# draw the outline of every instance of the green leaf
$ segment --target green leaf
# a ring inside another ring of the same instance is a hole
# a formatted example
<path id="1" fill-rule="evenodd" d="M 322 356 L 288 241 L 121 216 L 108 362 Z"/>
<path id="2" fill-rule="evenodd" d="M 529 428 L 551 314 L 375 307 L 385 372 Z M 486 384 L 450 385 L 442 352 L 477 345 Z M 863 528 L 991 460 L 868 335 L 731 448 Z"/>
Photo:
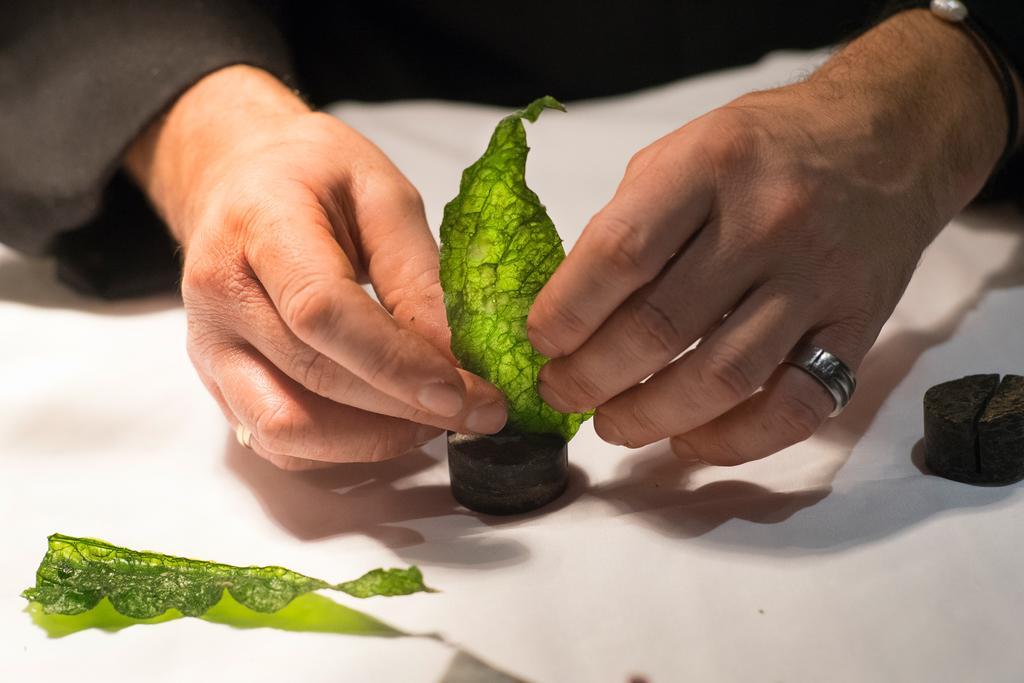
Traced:
<path id="1" fill-rule="evenodd" d="M 435 592 L 424 585 L 422 574 L 417 567 L 413 566 L 406 569 L 375 569 L 368 572 L 358 579 L 336 585 L 334 588 L 357 598 L 366 598 L 376 596 L 393 596 L 406 595 L 418 592 Z"/>
<path id="2" fill-rule="evenodd" d="M 557 434 L 569 441 L 589 414 L 563 414 L 546 405 L 537 392 L 537 374 L 547 360 L 532 347 L 526 333 L 526 319 L 536 296 L 565 256 L 561 240 L 545 208 L 525 181 L 525 167 L 528 150 L 523 119 L 534 122 L 545 108 L 564 110 L 564 106 L 549 95 L 500 120 L 482 157 L 463 172 L 458 195 L 446 205 L 440 230 L 441 242 L 440 274 L 452 336 L 451 349 L 464 368 L 494 383 L 508 398 L 509 426 L 524 433 Z"/>
<path id="3" fill-rule="evenodd" d="M 403 595 L 433 590 L 425 586 L 419 568 L 372 570 L 356 580 L 334 585 L 279 567 L 239 567 L 126 549 L 102 541 L 54 534 L 49 537 L 49 548 L 37 572 L 37 585 L 22 592 L 29 602 L 24 611 L 51 638 L 60 638 L 91 628 L 113 633 L 128 627 L 161 624 L 188 616 L 240 629 L 265 628 L 295 632 L 384 637 L 425 637 L 453 649 L 455 656 L 444 681 L 485 680 L 506 683 L 526 682 L 499 670 L 436 633 L 408 633 L 312 591 L 328 587 L 358 597 Z M 204 604 L 211 593 L 217 596 L 211 605 Z M 136 612 L 125 611 L 143 604 Z"/>
<path id="4" fill-rule="evenodd" d="M 365 613 L 335 602 L 325 596 L 315 593 L 300 595 L 279 611 L 270 613 L 256 612 L 240 604 L 227 592 L 219 601 L 198 619 L 241 629 L 268 628 L 284 631 L 382 637 L 412 636 Z M 104 598 L 93 609 L 74 615 L 47 613 L 39 602 L 29 602 L 26 611 L 34 623 L 46 632 L 49 638 L 61 638 L 84 630 L 95 629 L 113 633 L 129 627 L 144 625 L 153 625 L 184 618 L 181 612 L 172 608 L 158 616 L 144 619 L 126 616 L 116 611 L 108 599 Z"/>
<path id="5" fill-rule="evenodd" d="M 90 611 L 105 597 L 119 614 L 138 619 L 154 618 L 172 609 L 186 616 L 203 616 L 228 593 L 237 603 L 255 612 L 268 613 L 279 611 L 301 595 L 325 588 L 343 591 L 360 598 L 378 595 L 391 596 L 431 590 L 425 586 L 419 568 L 375 570 L 356 580 L 335 586 L 281 567 L 240 567 L 118 547 L 103 541 L 54 534 L 49 537 L 48 549 L 37 571 L 35 586 L 24 591 L 23 597 L 40 605 L 46 614 L 74 615 Z"/>

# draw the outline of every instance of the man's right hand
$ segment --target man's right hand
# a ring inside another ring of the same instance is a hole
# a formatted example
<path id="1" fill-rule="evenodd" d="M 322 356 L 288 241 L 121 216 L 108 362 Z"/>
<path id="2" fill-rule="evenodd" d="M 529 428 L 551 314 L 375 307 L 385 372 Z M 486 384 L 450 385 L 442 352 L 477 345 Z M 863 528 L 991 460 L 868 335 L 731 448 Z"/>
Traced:
<path id="1" fill-rule="evenodd" d="M 231 422 L 252 430 L 251 448 L 283 469 L 302 469 L 326 462 L 373 461 L 397 456 L 447 429 L 486 433 L 500 431 L 507 416 L 502 392 L 480 378 L 457 368 L 448 348 L 449 338 L 438 275 L 437 246 L 429 232 L 419 194 L 379 149 L 335 117 L 310 111 L 293 93 L 267 73 L 247 66 L 232 66 L 206 76 L 181 97 L 163 118 L 153 124 L 129 149 L 125 163 L 180 240 L 185 256 L 182 292 L 188 319 L 188 350 L 199 375 Z M 359 283 L 370 282 L 381 303 L 372 300 Z"/>

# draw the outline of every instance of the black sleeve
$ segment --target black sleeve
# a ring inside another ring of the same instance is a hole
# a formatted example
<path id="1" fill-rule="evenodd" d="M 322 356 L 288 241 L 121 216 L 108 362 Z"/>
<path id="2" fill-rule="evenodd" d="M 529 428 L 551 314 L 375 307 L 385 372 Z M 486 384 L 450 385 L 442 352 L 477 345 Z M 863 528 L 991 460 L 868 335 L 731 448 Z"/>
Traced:
<path id="1" fill-rule="evenodd" d="M 290 82 L 289 54 L 272 20 L 271 8 L 261 4 L 230 0 L 90 0 L 20 0 L 5 7 L 0 22 L 0 241 L 27 253 L 89 252 L 90 246 L 82 235 L 95 234 L 120 251 L 119 240 L 162 229 L 132 185 L 116 175 L 124 150 L 144 127 L 193 83 L 216 69 L 239 62 L 261 67 Z M 119 236 L 108 230 L 111 219 L 121 228 Z M 132 226 L 114 218 L 120 213 L 131 217 Z M 166 241 L 165 235 L 144 237 Z M 115 210 L 124 202 L 125 212 Z"/>

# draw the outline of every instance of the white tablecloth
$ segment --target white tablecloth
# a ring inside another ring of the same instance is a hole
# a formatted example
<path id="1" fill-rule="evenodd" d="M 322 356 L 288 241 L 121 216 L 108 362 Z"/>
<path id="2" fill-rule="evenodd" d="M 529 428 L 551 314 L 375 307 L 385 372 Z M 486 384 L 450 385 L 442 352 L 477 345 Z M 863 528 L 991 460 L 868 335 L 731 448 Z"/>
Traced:
<path id="1" fill-rule="evenodd" d="M 526 519 L 482 518 L 458 508 L 449 496 L 441 441 L 391 463 L 310 474 L 283 473 L 238 447 L 184 353 L 184 312 L 172 297 L 113 305 L 79 298 L 54 282 L 51 264 L 0 252 L 0 675 L 6 681 L 236 680 L 259 681 L 438 681 L 453 650 L 428 638 L 393 639 L 237 629 L 193 619 L 50 639 L 24 613 L 19 591 L 31 584 L 49 532 L 101 537 L 119 544 L 239 564 L 280 564 L 328 580 L 345 580 L 373 567 L 417 563 L 440 593 L 364 602 L 342 600 L 410 632 L 436 632 L 532 682 L 622 682 L 635 673 L 656 681 L 1018 681 L 1024 677 L 1021 619 L 1024 612 L 1024 497 L 1019 486 L 976 488 L 921 474 L 914 453 L 921 434 L 921 396 L 929 385 L 968 373 L 1024 371 L 1024 220 L 1008 208 L 969 211 L 952 223 L 926 253 L 909 290 L 860 372 L 861 387 L 850 409 L 812 439 L 764 461 L 733 469 L 682 468 L 663 444 L 632 451 L 603 444 L 587 424 L 570 447 L 575 483 L 558 508 Z M 550 112 L 528 130 L 532 149 L 527 175 L 570 246 L 587 220 L 611 195 L 630 155 L 646 143 L 742 92 L 789 82 L 823 59 L 819 54 L 777 54 L 759 64 L 629 96 L 572 105 L 568 115 Z M 500 109 L 418 101 L 380 105 L 341 104 L 331 110 L 377 142 L 421 190 L 434 229 L 463 169 L 481 153 Z"/>

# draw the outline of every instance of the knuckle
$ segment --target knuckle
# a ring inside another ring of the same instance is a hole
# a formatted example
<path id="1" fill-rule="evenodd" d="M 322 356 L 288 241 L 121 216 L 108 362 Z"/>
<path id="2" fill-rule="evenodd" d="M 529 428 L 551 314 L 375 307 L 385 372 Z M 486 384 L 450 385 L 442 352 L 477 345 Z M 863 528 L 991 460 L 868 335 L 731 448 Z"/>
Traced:
<path id="1" fill-rule="evenodd" d="M 661 435 L 665 430 L 662 425 L 660 420 L 655 417 L 651 412 L 650 407 L 645 403 L 637 401 L 631 405 L 629 413 L 632 422 L 644 435 Z"/>
<path id="2" fill-rule="evenodd" d="M 444 293 L 439 280 L 439 269 L 436 255 L 431 255 L 431 258 L 420 259 L 415 257 L 407 262 L 407 269 L 402 275 L 402 282 L 393 288 L 384 290 L 382 302 L 388 310 L 391 310 L 395 319 L 406 319 L 416 314 L 417 310 L 424 305 L 432 306 L 436 304 L 443 305 Z"/>
<path id="3" fill-rule="evenodd" d="M 742 450 L 732 441 L 727 432 L 719 429 L 714 442 L 713 458 L 714 457 L 716 464 L 723 466 L 734 466 L 742 464 L 748 461 L 748 459 Z"/>
<path id="4" fill-rule="evenodd" d="M 372 181 L 363 179 L 358 186 L 360 201 L 369 211 L 379 211 L 386 206 L 390 215 L 397 215 L 407 218 L 416 218 L 425 215 L 424 203 L 421 195 L 414 185 L 388 159 L 382 158 L 374 167 L 375 174 Z"/>
<path id="5" fill-rule="evenodd" d="M 744 166 L 757 158 L 762 130 L 759 118 L 754 114 L 739 107 L 725 106 L 709 114 L 706 123 L 711 129 L 709 135 L 703 136 L 703 150 L 709 164 L 717 169 L 732 169 Z"/>
<path id="6" fill-rule="evenodd" d="M 402 177 L 402 181 L 398 183 L 395 191 L 393 201 L 397 203 L 406 213 L 416 215 L 424 213 L 424 203 L 421 195 L 409 181 Z"/>
<path id="7" fill-rule="evenodd" d="M 384 169 L 376 182 L 364 184 L 360 190 L 360 198 L 366 205 L 374 208 L 387 207 L 389 211 L 406 218 L 418 217 L 425 214 L 424 203 L 419 192 L 405 176 L 396 168 L 390 167 L 389 161 L 389 167 Z"/>
<path id="8" fill-rule="evenodd" d="M 633 401 L 630 405 L 627 413 L 628 417 L 622 421 L 623 430 L 628 433 L 630 445 L 644 445 L 667 435 L 670 430 L 665 428 L 660 421 L 651 411 L 651 406 L 641 401 Z"/>
<path id="9" fill-rule="evenodd" d="M 254 298 L 254 277 L 239 257 L 232 256 L 227 250 L 209 250 L 200 257 L 187 260 L 182 272 L 181 289 L 183 303 L 186 309 L 216 306 L 230 306 L 237 302 Z"/>
<path id="10" fill-rule="evenodd" d="M 601 230 L 597 233 L 597 251 L 603 267 L 607 268 L 611 275 L 627 282 L 638 283 L 649 281 L 660 271 L 660 264 L 650 246 L 646 231 L 631 223 L 612 214 L 600 215 Z"/>
<path id="11" fill-rule="evenodd" d="M 698 380 L 705 389 L 731 403 L 738 403 L 752 394 L 758 387 L 755 371 L 747 355 L 731 345 L 720 341 L 715 343 L 709 351 L 706 362 L 703 366 L 698 368 Z"/>
<path id="12" fill-rule="evenodd" d="M 573 308 L 555 297 L 549 292 L 544 293 L 548 295 L 539 300 L 536 305 L 538 314 L 537 320 L 541 321 L 537 327 L 543 327 L 545 334 L 556 343 L 571 338 L 578 338 L 587 333 L 588 325 Z M 563 351 L 569 351 L 569 348 L 562 348 Z"/>
<path id="13" fill-rule="evenodd" d="M 202 301 L 220 289 L 223 282 L 223 268 L 212 259 L 192 259 L 187 261 L 182 273 L 181 289 L 183 301 L 186 307 L 195 302 Z"/>
<path id="14" fill-rule="evenodd" d="M 311 130 L 318 132 L 330 133 L 332 134 L 336 132 L 340 123 L 339 119 L 332 115 L 322 111 L 313 111 L 303 114 L 303 124 L 309 126 Z"/>
<path id="15" fill-rule="evenodd" d="M 632 176 L 641 172 L 651 161 L 653 154 L 651 149 L 648 147 L 640 150 L 631 157 L 627 163 L 625 171 L 626 177 Z"/>
<path id="16" fill-rule="evenodd" d="M 749 251 L 761 252 L 766 260 L 780 266 L 780 270 L 788 270 L 795 263 L 807 263 L 820 261 L 822 254 L 835 246 L 839 235 L 833 228 L 833 217 L 820 215 L 814 191 L 802 177 L 793 178 L 776 180 L 771 187 L 761 190 L 757 199 L 753 201 L 740 212 L 742 229 L 735 231 L 733 246 Z"/>
<path id="17" fill-rule="evenodd" d="M 336 320 L 337 311 L 334 299 L 322 285 L 318 278 L 306 277 L 291 288 L 290 292 L 283 297 L 282 310 L 283 316 L 288 325 L 300 339 L 317 339 L 326 335 Z"/>
<path id="18" fill-rule="evenodd" d="M 220 207 L 212 213 L 210 220 L 217 220 L 219 233 L 225 241 L 244 254 L 249 247 L 259 247 L 263 244 L 261 238 L 285 232 L 289 221 L 293 219 L 294 212 L 306 210 L 305 195 L 294 190 L 295 182 L 282 182 L 278 174 L 267 169 L 249 171 L 247 176 L 239 179 L 228 188 L 223 188 L 222 193 L 230 192 L 231 196 L 224 198 Z"/>
<path id="19" fill-rule="evenodd" d="M 826 247 L 830 236 L 828 229 L 823 227 L 821 221 L 814 220 L 814 202 L 806 185 L 799 182 L 782 183 L 778 191 L 783 195 L 778 198 L 771 198 L 770 203 L 764 208 L 761 223 L 760 237 L 771 244 L 792 242 L 792 248 L 804 251 L 819 251 Z"/>
<path id="20" fill-rule="evenodd" d="M 192 303 L 200 299 L 203 293 L 211 282 L 210 271 L 198 267 L 192 260 L 186 260 L 182 270 L 182 275 L 180 288 L 184 305 L 187 307 Z"/>
<path id="21" fill-rule="evenodd" d="M 592 408 L 603 402 L 604 392 L 598 384 L 585 373 L 577 368 L 569 367 L 562 375 L 562 381 L 559 388 L 560 392 L 573 406 L 582 409 Z"/>
<path id="22" fill-rule="evenodd" d="M 257 408 L 252 428 L 253 435 L 264 448 L 274 452 L 285 454 L 294 450 L 299 440 L 302 428 L 302 420 L 295 409 L 286 401 L 276 400 L 271 401 L 264 399 L 263 405 Z"/>
<path id="23" fill-rule="evenodd" d="M 399 331 L 398 339 L 380 345 L 366 355 L 363 366 L 366 380 L 371 384 L 376 384 L 384 378 L 395 373 L 396 369 L 400 367 L 404 354 L 403 347 L 400 341 L 404 335 Z"/>
<path id="24" fill-rule="evenodd" d="M 798 395 L 789 395 L 782 399 L 775 413 L 776 424 L 774 428 L 780 429 L 788 444 L 793 444 L 805 440 L 814 434 L 824 419 L 823 413 L 804 398 Z"/>
<path id="25" fill-rule="evenodd" d="M 702 453 L 702 459 L 715 465 L 729 467 L 742 464 L 750 460 L 733 440 L 728 431 L 719 427 L 708 427 L 709 444 Z"/>
<path id="26" fill-rule="evenodd" d="M 304 113 L 293 119 L 288 130 L 288 140 L 293 144 L 309 145 L 321 148 L 326 144 L 332 144 L 344 130 L 344 125 L 339 119 L 332 115 L 321 111 L 313 111 Z"/>
<path id="27" fill-rule="evenodd" d="M 653 351 L 659 355 L 672 357 L 679 352 L 684 344 L 684 340 L 681 333 L 664 310 L 649 300 L 645 299 L 630 307 L 631 326 L 635 332 L 629 338 L 636 343 L 645 359 Z"/>

